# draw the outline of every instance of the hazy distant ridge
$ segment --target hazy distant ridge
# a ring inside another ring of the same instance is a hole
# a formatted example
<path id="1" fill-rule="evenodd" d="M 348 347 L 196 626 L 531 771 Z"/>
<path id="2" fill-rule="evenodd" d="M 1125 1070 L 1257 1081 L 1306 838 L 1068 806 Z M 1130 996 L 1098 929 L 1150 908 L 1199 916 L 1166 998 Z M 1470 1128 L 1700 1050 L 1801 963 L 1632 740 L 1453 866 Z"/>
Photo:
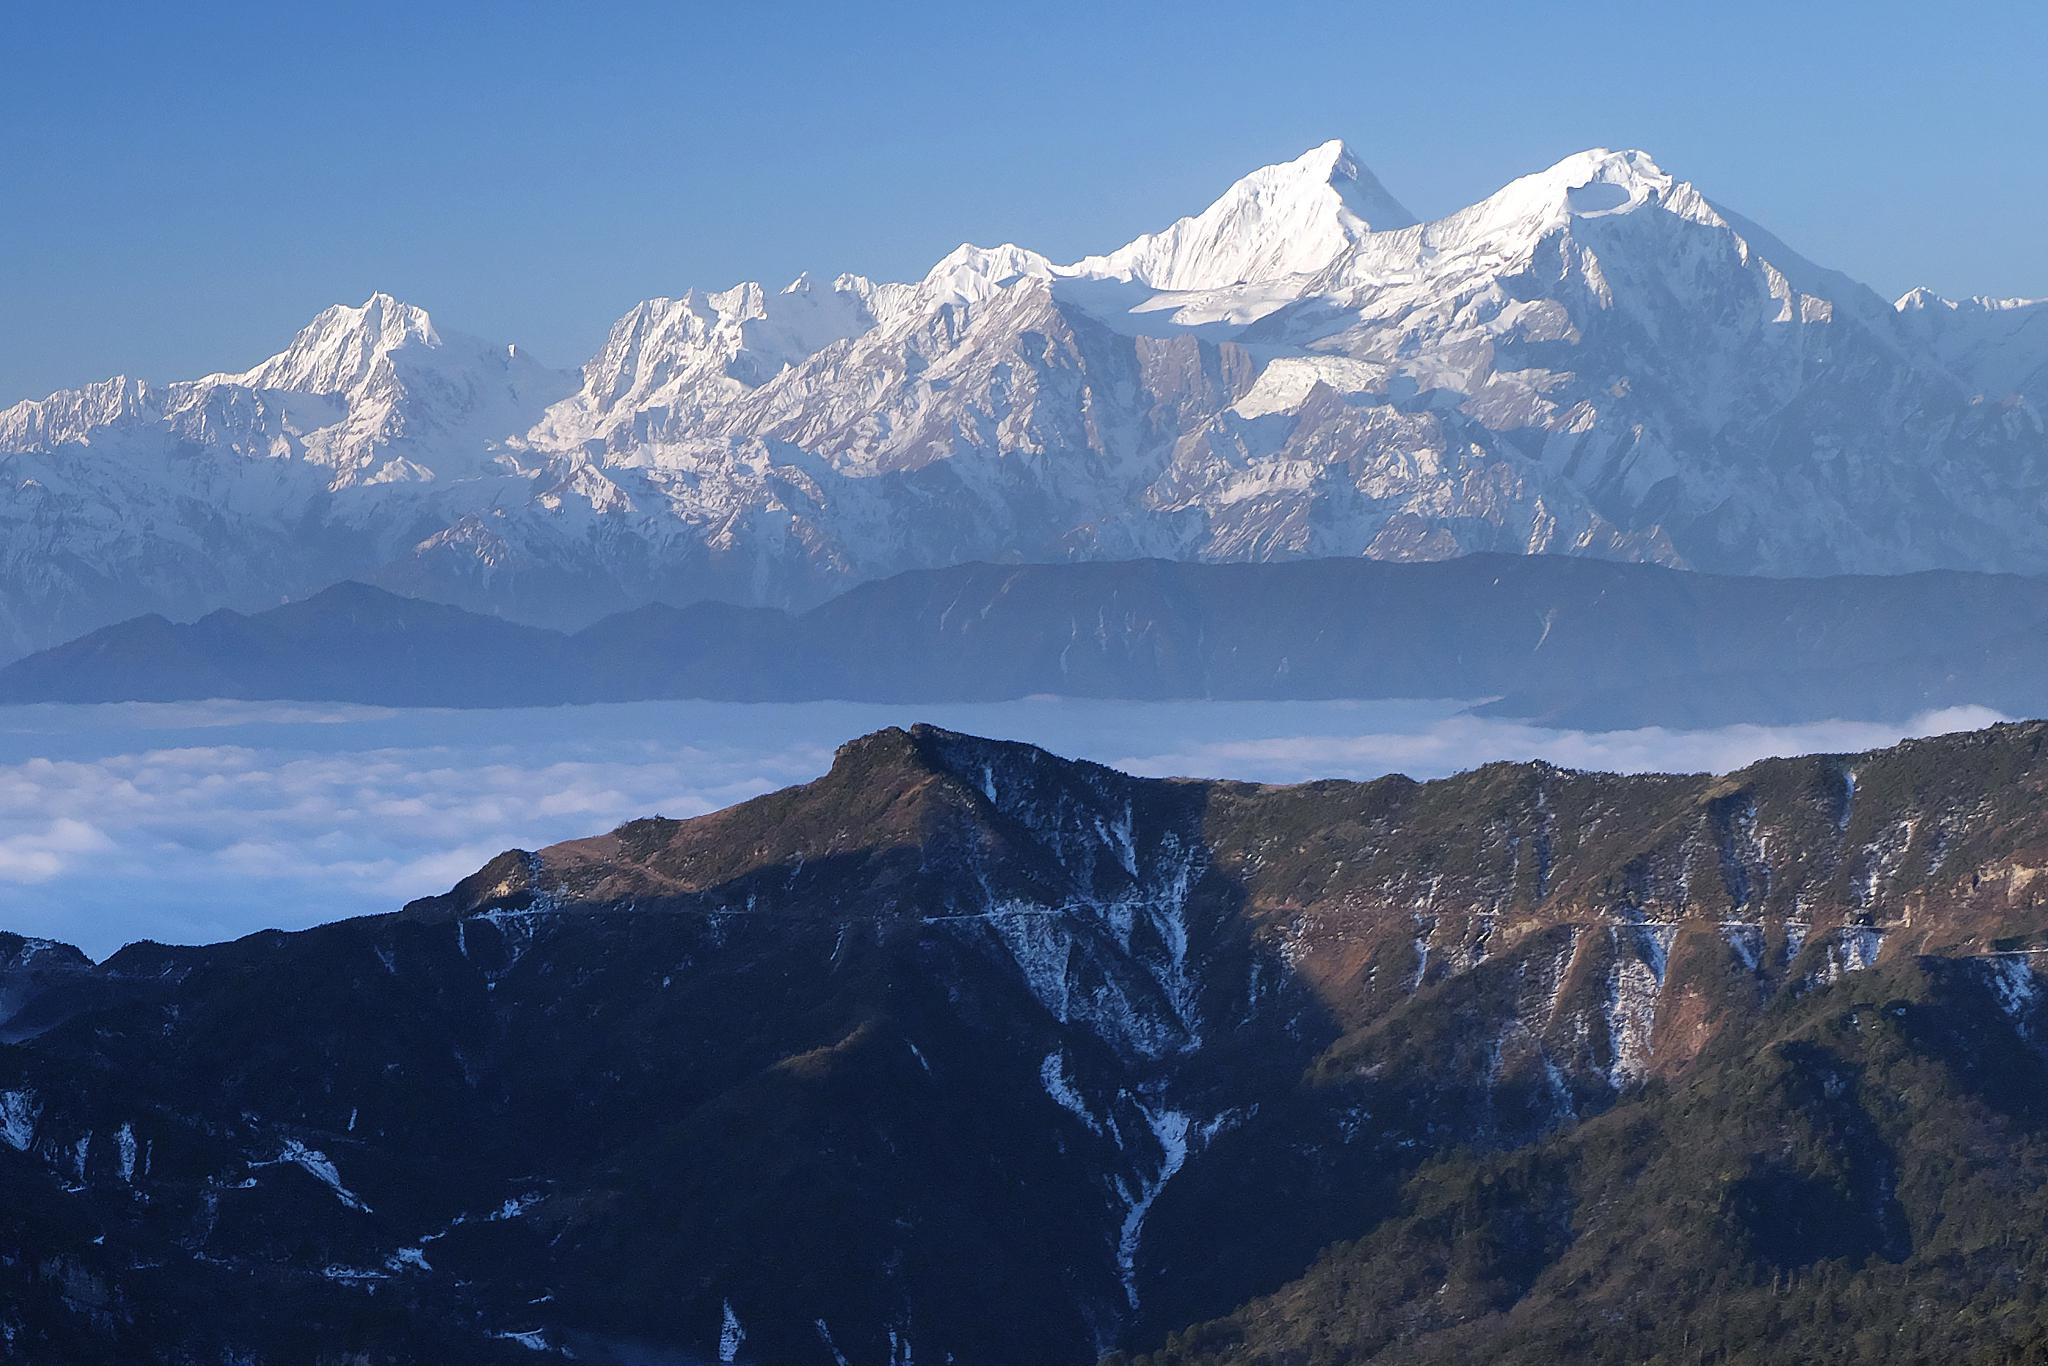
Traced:
<path id="1" fill-rule="evenodd" d="M 1421 565 L 1333 559 L 1255 566 L 1144 561 L 1030 566 L 965 565 L 868 583 L 803 614 L 711 603 L 634 609 L 569 635 L 349 584 L 252 616 L 222 611 L 185 626 L 146 616 L 0 669 L 0 701 L 291 699 L 479 707 L 679 698 L 730 700 L 990 701 L 1038 694 L 1135 699 L 1499 698 L 1488 710 L 1586 728 L 1907 716 L 1934 707 L 1977 702 L 2015 715 L 2048 712 L 2048 581 L 1945 571 L 1905 577 L 1792 580 L 1722 577 L 1580 558 L 1483 555 Z"/>

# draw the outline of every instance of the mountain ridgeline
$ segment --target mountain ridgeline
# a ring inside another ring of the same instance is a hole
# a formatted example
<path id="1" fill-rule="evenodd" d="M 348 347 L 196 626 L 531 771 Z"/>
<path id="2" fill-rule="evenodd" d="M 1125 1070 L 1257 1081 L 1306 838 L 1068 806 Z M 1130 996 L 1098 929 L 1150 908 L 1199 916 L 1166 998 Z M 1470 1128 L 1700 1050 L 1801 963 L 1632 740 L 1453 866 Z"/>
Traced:
<path id="1" fill-rule="evenodd" d="M 1341 556 L 1423 561 L 1482 551 L 1584 555 L 1743 574 L 1805 575 L 1926 569 L 2048 572 L 2048 300 L 1944 299 L 1920 289 L 1888 303 L 1635 150 L 1584 150 L 1439 219 L 1419 222 L 1340 141 L 1246 175 L 1205 209 L 1108 252 L 1061 264 L 1023 246 L 960 246 L 912 282 L 843 277 L 653 297 L 629 310 L 580 369 L 545 367 L 518 347 L 461 335 L 388 294 L 323 311 L 274 355 L 246 370 L 160 384 L 119 376 L 0 409 L 0 654 L 26 653 L 134 615 L 252 608 L 351 579 L 545 625 L 581 624 L 616 603 L 712 599 L 802 609 L 863 580 L 979 559 L 1269 561 Z"/>
<path id="2" fill-rule="evenodd" d="M 2013 715 L 2048 714 L 2048 580 L 1951 572 L 1806 580 L 1732 578 L 1563 556 L 1481 555 L 1415 565 L 1354 559 L 1242 565 L 1136 562 L 1009 566 L 975 564 L 911 573 L 859 587 L 802 614 L 713 603 L 637 608 L 568 635 L 348 584 L 253 616 L 223 611 L 182 626 L 151 616 L 111 627 L 0 669 L 0 702 L 297 698 L 395 705 L 499 706 L 683 698 L 750 701 L 841 699 L 893 702 L 988 701 L 1042 694 L 1129 699 L 1494 698 L 1486 712 L 1585 728 L 1803 721 L 1839 717 L 1896 721 L 1936 707 L 1976 703 Z"/>
<path id="3" fill-rule="evenodd" d="M 847 1363 L 1157 1363 L 2014 1360 L 2042 1350 L 2048 1265 L 2048 1005 L 2033 952 L 2048 947 L 2048 724 L 2027 722 L 1856 755 L 1771 760 L 1725 776 L 1616 776 L 1498 763 L 1450 779 L 1289 786 L 1135 778 L 1026 747 L 917 726 L 850 742 L 820 779 L 693 820 L 638 819 L 602 836 L 500 856 L 455 887 L 388 915 L 190 950 L 135 944 L 97 966 L 58 944 L 0 939 L 0 1334 L 23 1359 Z"/>

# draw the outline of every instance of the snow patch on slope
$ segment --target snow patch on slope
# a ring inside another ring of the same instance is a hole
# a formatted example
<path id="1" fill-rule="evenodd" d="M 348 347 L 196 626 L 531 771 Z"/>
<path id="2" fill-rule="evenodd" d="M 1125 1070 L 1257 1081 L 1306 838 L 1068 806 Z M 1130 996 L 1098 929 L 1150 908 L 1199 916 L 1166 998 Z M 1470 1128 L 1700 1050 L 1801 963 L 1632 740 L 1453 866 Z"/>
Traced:
<path id="1" fill-rule="evenodd" d="M 368 1213 L 371 1208 L 342 1182 L 337 1167 L 327 1155 L 294 1138 L 285 1140 L 277 1157 L 266 1161 L 255 1161 L 248 1164 L 252 1169 L 280 1165 L 296 1165 L 330 1190 L 346 1208 Z"/>
<path id="2" fill-rule="evenodd" d="M 1119 1189 L 1126 1199 L 1127 1210 L 1119 1233 L 1117 1259 L 1119 1274 L 1130 1308 L 1135 1310 L 1140 1302 L 1135 1269 L 1146 1217 L 1163 1188 L 1181 1169 L 1189 1156 L 1191 1119 L 1186 1113 L 1142 1100 L 1135 1101 L 1160 1149 L 1159 1161 L 1151 1174 L 1140 1178 L 1134 1189 L 1119 1180 Z"/>
<path id="3" fill-rule="evenodd" d="M 1067 1072 L 1066 1056 L 1064 1050 L 1054 1050 L 1044 1058 L 1040 1071 L 1041 1084 L 1049 1098 L 1080 1120 L 1091 1133 L 1101 1134 L 1101 1124 L 1089 1109 Z"/>
<path id="4" fill-rule="evenodd" d="M 25 1152 L 32 1146 L 41 1109 L 34 1092 L 23 1089 L 0 1091 L 0 1140 L 17 1151 Z"/>

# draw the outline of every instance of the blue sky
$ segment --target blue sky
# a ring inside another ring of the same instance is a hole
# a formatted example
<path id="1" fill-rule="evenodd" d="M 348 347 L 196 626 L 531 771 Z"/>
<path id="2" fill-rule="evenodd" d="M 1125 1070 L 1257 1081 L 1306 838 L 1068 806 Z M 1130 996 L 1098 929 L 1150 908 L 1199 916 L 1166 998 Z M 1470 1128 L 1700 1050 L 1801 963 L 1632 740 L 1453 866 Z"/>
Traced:
<path id="1" fill-rule="evenodd" d="M 1017 240 L 1063 259 L 1106 248 L 1200 206 L 1242 172 L 1340 135 L 1416 213 L 1441 214 L 1585 145 L 1646 146 L 1673 172 L 1888 295 L 1920 282 L 1948 293 L 2048 294 L 2040 227 L 2048 208 L 2040 130 L 2048 127 L 2048 6 L 1829 4 L 1062 5 L 335 4 L 106 5 L 72 1 L 7 9 L 0 154 L 10 194 L 0 218 L 0 404 L 119 371 L 160 380 L 253 363 L 323 306 L 385 289 L 430 308 L 443 326 L 522 344 L 546 361 L 578 364 L 636 299 L 755 276 L 780 283 L 802 269 L 910 278 L 959 241 Z"/>

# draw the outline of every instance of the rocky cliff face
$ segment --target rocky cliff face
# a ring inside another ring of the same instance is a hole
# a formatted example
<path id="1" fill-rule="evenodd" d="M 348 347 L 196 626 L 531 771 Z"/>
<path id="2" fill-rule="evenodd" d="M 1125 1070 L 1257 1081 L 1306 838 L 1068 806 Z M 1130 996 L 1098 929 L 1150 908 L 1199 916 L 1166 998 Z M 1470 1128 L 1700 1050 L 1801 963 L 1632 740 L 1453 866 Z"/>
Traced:
<path id="1" fill-rule="evenodd" d="M 1870 990 L 1899 997 L 1925 1068 L 1977 1077 L 1989 1063 L 2041 1077 L 2033 949 L 2048 926 L 2048 726 L 2030 724 L 1918 742 L 1874 754 L 1773 761 L 1724 777 L 1619 777 L 1501 764 L 1443 781 L 1271 787 L 1136 779 L 1027 748 L 918 727 L 852 742 L 823 779 L 688 822 L 649 819 L 541 852 L 514 851 L 402 913 L 196 950 L 135 945 L 100 965 L 36 940 L 0 943 L 0 1333 L 28 1359 L 521 1360 L 536 1352 L 612 1361 L 1087 1361 L 1122 1348 L 1292 1361 L 1355 1319 L 1336 1361 L 1456 1346 L 1441 1334 L 1493 1313 L 1563 1313 L 1544 1275 L 1583 1276 L 1591 1229 L 1656 1260 L 1592 1213 L 1626 1200 L 1601 1152 L 1637 1143 L 1648 1161 L 1704 1124 L 1719 1146 L 1706 1197 L 1738 1202 L 1716 1232 L 1680 1232 L 1687 1266 L 1748 1285 L 1800 1268 L 1911 1267 L 1927 1203 L 1965 1190 L 1920 1163 L 1926 1139 L 1883 1139 L 1827 1020 L 1876 1017 Z M 1407 1238 L 1455 1264 L 1455 1298 L 1374 1272 Z M 1430 1201 L 1472 1201 L 1491 1161 L 1549 1163 L 1443 1227 Z M 1814 1206 L 1773 1244 L 1736 1206 L 1785 1196 Z M 1753 1133 L 1682 1116 L 1737 1097 Z M 2040 1121 L 2023 1105 L 1996 1141 L 2027 1144 Z M 1805 1137 L 1781 1154 L 1769 1126 L 1798 1121 Z M 1514 1267 L 1481 1276 L 1473 1238 Z"/>

